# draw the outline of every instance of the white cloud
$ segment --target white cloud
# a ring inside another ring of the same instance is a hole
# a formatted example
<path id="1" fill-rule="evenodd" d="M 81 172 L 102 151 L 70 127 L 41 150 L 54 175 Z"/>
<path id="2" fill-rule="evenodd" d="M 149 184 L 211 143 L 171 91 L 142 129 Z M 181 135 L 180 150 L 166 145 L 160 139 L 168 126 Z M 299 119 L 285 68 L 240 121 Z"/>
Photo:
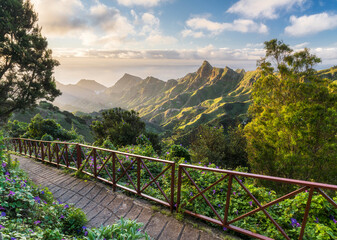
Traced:
<path id="1" fill-rule="evenodd" d="M 278 17 L 277 10 L 284 9 L 290 9 L 295 5 L 301 5 L 306 1 L 304 0 L 267 0 L 269 1 L 263 0 L 240 0 L 232 6 L 227 10 L 227 12 L 232 13 L 236 13 L 244 16 L 248 18 L 263 18 L 274 19 Z"/>
<path id="2" fill-rule="evenodd" d="M 140 6 L 149 7 L 153 7 L 158 5 L 162 0 L 117 0 L 118 4 L 130 7 L 131 6 L 139 5 Z"/>
<path id="3" fill-rule="evenodd" d="M 309 45 L 309 42 L 302 42 L 304 43 L 300 43 L 293 46 L 291 46 L 291 48 L 296 50 L 305 48 L 306 47 Z"/>
<path id="4" fill-rule="evenodd" d="M 246 46 L 248 48 L 263 48 L 264 44 L 265 43 L 247 43 Z"/>
<path id="5" fill-rule="evenodd" d="M 144 13 L 142 16 L 142 23 L 143 25 L 142 30 L 140 33 L 140 35 L 153 34 L 158 33 L 160 25 L 160 21 L 157 17 L 150 13 Z"/>
<path id="6" fill-rule="evenodd" d="M 79 13 L 85 8 L 80 0 L 57 0 L 59 1 L 51 0 L 30 0 L 34 5 L 35 10 L 38 12 L 39 24 L 43 27 L 43 31 L 45 35 L 52 36 L 63 36 L 69 34 L 74 34 L 74 32 L 83 29 L 86 24 L 86 20 Z"/>
<path id="7" fill-rule="evenodd" d="M 133 18 L 134 18 L 134 22 L 137 23 L 138 21 L 138 16 L 136 12 L 132 9 L 130 12 Z"/>
<path id="8" fill-rule="evenodd" d="M 55 53 L 58 58 L 68 58 L 72 56 L 78 56 L 90 58 L 119 59 L 168 59 L 185 60 L 189 59 L 200 60 L 206 59 L 211 60 L 229 60 L 233 61 L 240 60 L 244 60 L 255 61 L 266 54 L 264 48 L 247 48 L 239 49 L 221 48 L 217 48 L 210 44 L 206 46 L 195 49 L 166 50 L 100 50 L 90 49 L 92 50 L 84 49 L 55 49 Z M 159 37 L 158 38 L 154 37 L 154 42 L 161 42 L 165 41 L 165 38 Z M 168 41 L 172 41 L 172 39 L 168 39 Z"/>
<path id="9" fill-rule="evenodd" d="M 169 45 L 174 44 L 177 42 L 177 39 L 171 36 L 168 36 L 162 35 L 159 33 L 157 34 L 152 34 L 147 37 L 146 42 L 152 46 L 152 47 L 157 46 Z"/>
<path id="10" fill-rule="evenodd" d="M 85 46 L 97 46 L 105 48 L 118 47 L 124 44 L 127 38 L 131 35 L 136 34 L 134 27 L 125 16 L 122 16 L 119 10 L 113 7 L 109 7 L 99 2 L 96 2 L 96 5 L 90 7 L 89 12 L 88 18 L 90 19 L 90 24 L 79 36 Z"/>
<path id="11" fill-rule="evenodd" d="M 56 69 L 56 79 L 63 82 L 76 81 L 83 78 L 94 79 L 109 86 L 113 85 L 113 82 L 120 78 L 125 72 L 145 78 L 150 75 L 166 80 L 166 79 L 184 77 L 186 73 L 196 71 L 204 59 L 208 59 L 213 66 L 222 67 L 228 66 L 233 69 L 240 68 L 247 70 L 256 70 L 256 60 L 265 55 L 265 51 L 262 46 L 256 46 L 236 49 L 224 48 L 217 48 L 212 45 L 206 46 L 195 49 L 163 50 L 100 50 L 76 49 L 72 48 L 66 49 L 54 49 L 54 54 L 61 63 L 61 66 Z M 322 59 L 323 63 L 317 67 L 322 68 L 328 68 L 336 64 L 337 60 L 337 46 L 326 48 L 317 48 L 311 49 L 311 53 L 315 54 Z"/>
<path id="12" fill-rule="evenodd" d="M 187 19 L 186 25 L 191 28 L 197 30 L 203 29 L 201 30 L 207 30 L 211 32 L 215 35 L 221 33 L 223 30 L 231 24 L 225 23 L 220 23 L 211 21 L 205 18 L 195 17 L 197 18 L 192 18 L 188 20 Z"/>
<path id="13" fill-rule="evenodd" d="M 186 29 L 181 32 L 181 33 L 183 37 L 190 37 L 197 38 L 201 38 L 205 36 L 203 32 L 201 31 L 193 31 L 190 29 Z"/>
<path id="14" fill-rule="evenodd" d="M 191 29 L 186 29 L 182 31 L 182 36 L 187 37 L 185 36 L 200 37 L 207 35 L 200 31 L 200 30 L 207 31 L 211 33 L 211 35 L 217 35 L 225 31 L 235 31 L 245 33 L 250 32 L 267 33 L 268 31 L 267 26 L 261 23 L 260 24 L 256 23 L 252 20 L 248 19 L 238 19 L 233 21 L 233 23 L 224 23 L 214 22 L 205 18 L 197 17 L 196 18 L 192 18 L 186 21 L 186 25 Z M 194 31 L 196 30 L 199 30 L 199 32 Z"/>
<path id="15" fill-rule="evenodd" d="M 336 28 L 337 28 L 337 15 L 335 14 L 329 14 L 325 12 L 323 12 L 323 13 L 306 16 L 308 15 L 305 15 L 300 17 L 292 16 L 290 18 L 291 25 L 285 28 L 285 32 L 286 34 L 298 37 L 299 36 L 303 36 L 317 33 L 322 31 L 329 30 Z"/>

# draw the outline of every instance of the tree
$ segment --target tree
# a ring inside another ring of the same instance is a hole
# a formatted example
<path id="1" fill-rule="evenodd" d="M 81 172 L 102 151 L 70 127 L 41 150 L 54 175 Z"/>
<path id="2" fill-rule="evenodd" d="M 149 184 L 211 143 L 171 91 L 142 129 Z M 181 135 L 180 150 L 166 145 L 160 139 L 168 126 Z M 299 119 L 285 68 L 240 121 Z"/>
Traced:
<path id="1" fill-rule="evenodd" d="M 224 133 L 224 127 L 213 127 L 205 125 L 201 125 L 199 128 L 194 140 L 192 142 L 191 146 L 192 154 L 191 152 L 193 162 L 200 162 L 204 164 L 213 163 L 224 168 L 228 168 L 233 169 L 240 166 L 245 167 L 247 166 L 247 156 L 245 151 L 246 147 L 246 141 L 245 137 L 243 133 L 243 128 L 240 124 L 237 128 L 230 127 L 227 134 Z"/>
<path id="2" fill-rule="evenodd" d="M 145 132 L 145 124 L 138 115 L 138 113 L 132 110 L 130 111 L 124 110 L 120 108 L 114 108 L 102 112 L 102 120 L 94 121 L 91 126 L 96 142 L 100 145 L 107 139 L 111 141 L 113 145 L 118 146 L 123 146 L 131 144 L 136 144 L 136 139 L 140 134 Z"/>
<path id="3" fill-rule="evenodd" d="M 41 30 L 37 24 L 37 15 L 34 11 L 31 2 L 22 0 L 5 0 L 0 2 L 0 98 L 0 123 L 4 123 L 14 110 L 23 109 L 35 105 L 38 99 L 44 98 L 51 101 L 57 96 L 60 95 L 60 91 L 56 89 L 55 81 L 52 75 L 54 67 L 60 64 L 52 58 L 52 51 L 47 48 L 47 40 L 41 34 Z"/>
<path id="4" fill-rule="evenodd" d="M 252 121 L 245 126 L 245 134 L 247 138 L 247 149 L 249 162 L 253 172 L 258 173 L 283 177 L 337 183 L 337 157 L 337 85 L 330 80 L 320 78 L 312 67 L 321 61 L 314 55 L 310 54 L 308 49 L 293 53 L 292 49 L 281 41 L 274 39 L 265 43 L 266 56 L 259 61 L 258 65 L 262 75 L 253 86 L 252 95 L 253 102 L 249 108 Z"/>
<path id="5" fill-rule="evenodd" d="M 77 142 L 83 142 L 84 140 L 83 136 L 82 136 L 77 133 L 76 132 L 74 128 L 73 128 L 69 131 L 65 129 L 58 123 L 55 120 L 51 119 L 43 119 L 43 118 L 40 114 L 36 114 L 31 120 L 25 133 L 22 137 L 27 138 L 39 139 L 46 140 L 55 140 L 66 141 L 73 140 Z"/>

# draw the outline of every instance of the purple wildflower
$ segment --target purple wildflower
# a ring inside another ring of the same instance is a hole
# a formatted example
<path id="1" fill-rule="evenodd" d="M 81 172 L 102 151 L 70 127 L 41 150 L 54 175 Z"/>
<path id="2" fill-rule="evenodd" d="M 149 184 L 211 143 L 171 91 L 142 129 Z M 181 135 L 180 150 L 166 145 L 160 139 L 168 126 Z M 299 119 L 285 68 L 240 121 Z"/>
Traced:
<path id="1" fill-rule="evenodd" d="M 221 208 L 221 204 L 218 204 L 218 207 Z"/>
<path id="2" fill-rule="evenodd" d="M 64 219 L 66 217 L 63 215 L 61 215 L 59 219 Z"/>
<path id="3" fill-rule="evenodd" d="M 7 195 L 10 196 L 14 196 L 15 194 L 16 193 L 10 190 L 9 194 Z"/>
<path id="4" fill-rule="evenodd" d="M 16 240 L 18 238 L 11 237 L 11 240 Z"/>
<path id="5" fill-rule="evenodd" d="M 215 194 L 216 190 L 213 190 L 213 194 Z"/>
<path id="6" fill-rule="evenodd" d="M 41 203 L 41 198 L 39 196 L 35 196 L 37 197 L 34 197 L 35 202 L 40 203 Z"/>
<path id="7" fill-rule="evenodd" d="M 86 237 L 88 234 L 88 232 L 86 230 L 84 234 Z"/>
<path id="8" fill-rule="evenodd" d="M 249 202 L 250 206 L 252 206 L 252 201 Z"/>
<path id="9" fill-rule="evenodd" d="M 42 222 L 38 220 L 33 223 L 36 225 L 37 225 L 41 223 Z"/>
<path id="10" fill-rule="evenodd" d="M 5 168 L 7 164 L 4 162 L 2 163 L 2 167 L 4 167 Z"/>
<path id="11" fill-rule="evenodd" d="M 8 170 L 5 174 L 6 176 L 10 176 L 10 172 L 9 174 Z"/>
<path id="12" fill-rule="evenodd" d="M 69 208 L 69 205 L 67 204 L 64 206 L 64 210 L 65 209 Z"/>
<path id="13" fill-rule="evenodd" d="M 319 223 L 319 220 L 317 216 L 315 221 L 313 222 L 318 223 Z"/>
<path id="14" fill-rule="evenodd" d="M 295 218 L 291 218 L 291 225 L 294 227 L 298 227 L 299 224 Z"/>
<path id="15" fill-rule="evenodd" d="M 4 210 L 6 209 L 1 206 L 0 207 L 0 210 Z"/>
<path id="16" fill-rule="evenodd" d="M 6 227 L 4 227 L 4 226 L 0 224 L 0 230 Z"/>
<path id="17" fill-rule="evenodd" d="M 236 192 L 234 190 L 233 195 L 236 195 Z"/>
<path id="18" fill-rule="evenodd" d="M 6 213 L 5 212 L 1 212 L 0 216 L 3 217 L 7 216 L 6 215 Z"/>
<path id="19" fill-rule="evenodd" d="M 46 192 L 42 191 L 41 190 L 41 194 L 44 194 Z"/>
<path id="20" fill-rule="evenodd" d="M 190 196 L 193 196 L 193 194 L 194 193 L 190 192 Z"/>
<path id="21" fill-rule="evenodd" d="M 225 227 L 223 227 L 223 230 L 225 231 L 229 230 Z"/>

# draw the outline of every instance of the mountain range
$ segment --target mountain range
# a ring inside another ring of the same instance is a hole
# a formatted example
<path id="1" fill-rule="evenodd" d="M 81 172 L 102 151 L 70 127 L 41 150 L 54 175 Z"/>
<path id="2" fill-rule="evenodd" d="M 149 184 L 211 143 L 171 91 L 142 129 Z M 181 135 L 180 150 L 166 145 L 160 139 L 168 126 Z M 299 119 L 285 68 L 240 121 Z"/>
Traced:
<path id="1" fill-rule="evenodd" d="M 245 120 L 247 111 L 250 101 L 250 95 L 253 83 L 261 76 L 259 70 L 251 71 L 246 71 L 242 69 L 234 70 L 228 67 L 222 68 L 212 67 L 209 62 L 204 61 L 197 71 L 189 74 L 179 79 L 173 79 L 166 81 L 161 80 L 151 76 L 144 79 L 128 74 L 126 74 L 111 87 L 106 87 L 93 80 L 80 80 L 78 83 L 66 85 L 57 82 L 57 86 L 63 94 L 59 97 L 55 99 L 54 104 L 62 109 L 74 112 L 74 111 L 89 112 L 116 107 L 121 107 L 130 110 L 132 109 L 138 112 L 143 119 L 151 126 L 162 132 L 166 130 L 172 133 L 179 131 L 187 132 L 191 129 L 195 129 L 198 125 L 207 123 L 216 122 L 225 125 L 231 123 Z M 319 74 L 330 79 L 337 79 L 337 68 L 332 68 L 319 71 Z"/>

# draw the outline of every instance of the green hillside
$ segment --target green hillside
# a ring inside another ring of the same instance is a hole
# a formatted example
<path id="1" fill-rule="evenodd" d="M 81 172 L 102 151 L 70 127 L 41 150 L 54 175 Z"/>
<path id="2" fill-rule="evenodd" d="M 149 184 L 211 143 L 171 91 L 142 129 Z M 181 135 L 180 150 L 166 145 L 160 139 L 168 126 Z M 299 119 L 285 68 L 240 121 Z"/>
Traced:
<path id="1" fill-rule="evenodd" d="M 93 136 L 89 127 L 93 119 L 90 115 L 75 116 L 74 114 L 66 111 L 62 111 L 57 107 L 51 104 L 44 101 L 41 101 L 37 107 L 24 111 L 14 112 L 10 119 L 12 121 L 17 120 L 21 122 L 25 122 L 29 123 L 36 114 L 40 114 L 45 120 L 47 118 L 56 120 L 64 129 L 70 130 L 73 126 L 79 134 L 84 136 L 85 140 L 90 143 L 94 142 Z"/>
<path id="2" fill-rule="evenodd" d="M 207 124 L 222 125 L 226 128 L 227 126 L 234 125 L 247 120 L 247 110 L 249 106 L 251 90 L 254 82 L 260 77 L 259 70 L 245 72 L 243 69 L 234 70 L 228 67 L 222 68 L 217 68 L 213 67 L 205 60 L 196 72 L 187 74 L 185 77 L 175 80 L 163 81 L 154 77 L 148 77 L 144 79 L 134 76 L 126 74 L 111 87 L 107 88 L 91 80 L 82 80 L 75 84 L 64 85 L 59 83 L 58 85 L 63 93 L 54 103 L 62 109 L 73 111 L 89 112 L 116 107 L 121 107 L 129 110 L 133 110 L 137 111 L 146 123 L 148 128 L 153 130 L 158 133 L 163 133 L 163 137 L 171 137 L 176 140 L 184 135 L 187 139 L 200 124 Z M 318 71 L 318 75 L 333 80 L 337 80 L 337 67 L 333 67 L 328 69 Z M 67 127 L 71 127 L 70 121 L 60 118 Z M 80 125 L 79 132 L 90 138 L 87 133 L 82 133 L 85 129 Z"/>

